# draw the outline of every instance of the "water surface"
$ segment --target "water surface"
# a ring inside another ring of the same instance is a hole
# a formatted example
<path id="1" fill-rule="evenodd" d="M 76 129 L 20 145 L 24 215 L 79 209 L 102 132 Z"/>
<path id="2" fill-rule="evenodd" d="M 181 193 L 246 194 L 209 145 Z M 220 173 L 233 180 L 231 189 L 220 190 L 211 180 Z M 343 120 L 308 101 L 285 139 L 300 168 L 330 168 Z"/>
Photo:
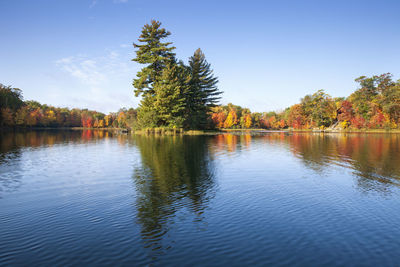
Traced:
<path id="1" fill-rule="evenodd" d="M 168 266 L 311 265 L 397 265 L 400 260 L 400 135 L 370 134 L 355 134 L 267 133 L 259 136 L 226 134 L 214 136 L 142 136 L 118 135 L 101 131 L 29 131 L 16 133 L 6 132 L 0 133 L 0 265 L 140 265 Z"/>

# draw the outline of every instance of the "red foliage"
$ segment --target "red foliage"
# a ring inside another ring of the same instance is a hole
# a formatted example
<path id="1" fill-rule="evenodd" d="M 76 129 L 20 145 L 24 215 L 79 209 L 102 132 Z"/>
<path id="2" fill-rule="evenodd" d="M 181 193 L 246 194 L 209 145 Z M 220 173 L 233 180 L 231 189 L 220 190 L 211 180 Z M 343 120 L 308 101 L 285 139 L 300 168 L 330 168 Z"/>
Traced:
<path id="1" fill-rule="evenodd" d="M 303 119 L 301 116 L 297 116 L 292 122 L 292 127 L 296 129 L 301 129 L 303 125 L 302 123 Z"/>
<path id="2" fill-rule="evenodd" d="M 351 125 L 359 129 L 365 126 L 366 122 L 364 118 L 362 116 L 358 115 L 357 116 L 352 118 L 350 121 L 351 121 Z"/>
<path id="3" fill-rule="evenodd" d="M 263 128 L 267 129 L 271 128 L 271 126 L 268 119 L 260 119 L 260 126 Z"/>
<path id="4" fill-rule="evenodd" d="M 372 128 L 378 128 L 383 127 L 385 117 L 384 119 L 384 117 L 383 113 L 379 110 L 377 110 L 377 111 L 373 117 L 370 120 L 368 124 L 369 127 Z"/>
<path id="5" fill-rule="evenodd" d="M 286 127 L 286 124 L 284 119 L 281 119 L 279 125 L 281 129 L 282 129 Z"/>
<path id="6" fill-rule="evenodd" d="M 93 126 L 93 119 L 90 115 L 86 114 L 82 114 L 81 122 L 83 127 L 88 128 L 94 127 Z"/>
<path id="7" fill-rule="evenodd" d="M 341 106 L 339 110 L 338 115 L 337 117 L 339 121 L 350 121 L 354 116 L 354 111 L 352 105 L 352 103 L 346 100 L 344 100 L 341 104 Z"/>
<path id="8" fill-rule="evenodd" d="M 225 118 L 226 120 L 226 115 L 225 113 L 221 111 L 222 112 L 214 113 L 213 112 L 211 119 L 212 117 L 213 124 L 218 128 L 222 128 L 224 124 Z"/>

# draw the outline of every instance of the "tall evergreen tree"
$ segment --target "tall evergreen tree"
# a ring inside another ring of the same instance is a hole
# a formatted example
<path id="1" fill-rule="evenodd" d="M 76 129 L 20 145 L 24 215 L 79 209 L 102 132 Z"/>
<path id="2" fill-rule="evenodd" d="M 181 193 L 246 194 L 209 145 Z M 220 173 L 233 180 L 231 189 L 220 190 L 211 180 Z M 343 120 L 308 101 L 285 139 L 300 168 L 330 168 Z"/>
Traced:
<path id="1" fill-rule="evenodd" d="M 161 76 L 165 67 L 172 62 L 175 62 L 175 55 L 172 51 L 176 48 L 171 46 L 172 42 L 161 42 L 161 40 L 169 36 L 171 33 L 163 28 L 161 28 L 161 22 L 152 19 L 151 24 L 147 24 L 142 28 L 142 32 L 138 40 L 141 44 L 134 44 L 134 47 L 139 49 L 136 52 L 136 58 L 131 60 L 143 64 L 147 64 L 137 74 L 137 78 L 133 80 L 135 96 L 142 94 L 142 99 L 139 106 L 138 115 L 138 122 L 141 127 L 153 127 L 158 126 L 157 123 L 158 119 L 156 111 L 154 110 L 155 92 L 153 87 L 158 78 Z"/>
<path id="2" fill-rule="evenodd" d="M 189 58 L 189 64 L 188 68 L 190 74 L 189 89 L 187 93 L 186 110 L 187 108 L 186 119 L 186 123 L 189 128 L 204 128 L 207 123 L 207 113 L 211 107 L 213 107 L 220 99 L 220 95 L 222 92 L 217 89 L 218 78 L 214 76 L 210 65 L 206 60 L 204 54 L 199 47 L 195 52 L 193 56 Z"/>
<path id="3" fill-rule="evenodd" d="M 158 117 L 159 125 L 174 127 L 183 127 L 184 122 L 185 98 L 185 93 L 187 92 L 188 84 L 188 78 L 185 69 L 180 65 L 171 63 L 164 69 L 160 78 L 155 82 L 154 87 L 155 95 L 154 108 Z"/>
<path id="4" fill-rule="evenodd" d="M 161 22 L 152 19 L 151 24 L 147 24 L 142 28 L 142 32 L 138 40 L 143 45 L 134 44 L 134 47 L 139 49 L 136 52 L 136 58 L 131 60 L 143 64 L 147 64 L 147 66 L 141 69 L 137 74 L 137 78 L 133 80 L 133 85 L 135 88 L 135 96 L 139 96 L 142 92 L 145 95 L 154 93 L 152 86 L 153 84 L 162 73 L 163 70 L 168 62 L 174 61 L 175 55 L 172 51 L 176 48 L 174 47 L 169 47 L 173 42 L 161 42 L 161 39 L 168 37 L 171 33 L 163 28 L 160 28 Z"/>

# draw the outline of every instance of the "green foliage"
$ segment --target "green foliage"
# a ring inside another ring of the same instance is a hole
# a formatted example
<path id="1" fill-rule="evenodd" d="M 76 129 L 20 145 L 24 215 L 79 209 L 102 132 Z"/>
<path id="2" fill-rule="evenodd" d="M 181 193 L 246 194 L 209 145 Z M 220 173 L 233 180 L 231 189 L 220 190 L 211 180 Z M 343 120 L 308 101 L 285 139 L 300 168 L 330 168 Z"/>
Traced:
<path id="1" fill-rule="evenodd" d="M 388 93 L 395 84 L 391 79 L 392 75 L 390 73 L 386 73 L 379 76 L 375 75 L 371 77 L 362 76 L 354 80 L 360 84 L 360 88 L 350 95 L 349 99 L 352 103 L 355 110 L 358 114 L 360 114 L 364 119 L 369 120 L 373 115 L 373 103 L 385 101 L 384 99 L 386 98 Z"/>
<path id="2" fill-rule="evenodd" d="M 162 82 L 158 81 L 162 76 L 167 65 L 169 66 L 175 63 L 175 54 L 172 52 L 176 47 L 170 47 L 171 42 L 161 42 L 161 40 L 169 36 L 170 32 L 161 27 L 161 23 L 152 19 L 150 24 L 144 25 L 142 32 L 138 40 L 144 44 L 134 44 L 134 47 L 139 49 L 136 52 L 136 57 L 132 60 L 145 65 L 137 74 L 137 78 L 133 80 L 133 85 L 135 88 L 135 96 L 143 95 L 139 106 L 138 115 L 138 121 L 137 126 L 142 128 L 159 126 L 159 122 L 165 123 L 165 113 L 163 118 L 159 116 L 158 112 L 160 102 L 160 98 L 155 94 L 162 92 Z M 158 100 L 157 105 L 155 102 Z"/>
<path id="3" fill-rule="evenodd" d="M 314 123 L 318 126 L 330 126 L 334 121 L 336 117 L 336 107 L 335 103 L 331 97 L 322 90 L 318 90 L 317 92 L 312 95 L 308 95 L 304 97 L 301 101 L 302 108 L 303 110 L 303 114 L 307 117 L 311 119 L 311 124 Z"/>
<path id="4" fill-rule="evenodd" d="M 139 129 L 149 127 L 157 127 L 158 123 L 158 115 L 153 105 L 155 96 L 150 96 L 142 100 L 139 105 L 138 112 L 137 117 L 138 115 L 138 127 Z"/>
<path id="5" fill-rule="evenodd" d="M 9 108 L 15 111 L 23 105 L 22 95 L 22 91 L 21 90 L 17 88 L 13 88 L 10 86 L 6 86 L 0 83 L 0 108 Z"/>
<path id="6" fill-rule="evenodd" d="M 14 114 L 23 104 L 22 96 L 22 92 L 21 90 L 17 88 L 13 88 L 10 86 L 6 86 L 0 83 L 0 125 L 4 125 L 13 126 L 14 124 L 14 117 L 13 119 Z"/>
<path id="7" fill-rule="evenodd" d="M 216 86 L 218 79 L 214 77 L 210 66 L 201 50 L 197 49 L 194 54 L 189 60 L 189 65 L 185 66 L 183 62 L 177 63 L 173 51 L 176 47 L 170 47 L 171 42 L 161 42 L 161 40 L 169 36 L 170 32 L 161 27 L 161 23 L 153 20 L 150 24 L 145 25 L 139 38 L 139 42 L 144 43 L 141 45 L 133 45 L 137 48 L 135 61 L 141 64 L 147 64 L 137 74 L 137 78 L 132 82 L 135 89 L 135 96 L 142 96 L 138 113 L 138 127 L 157 127 L 162 126 L 191 128 L 189 129 L 205 128 L 209 122 L 208 113 L 211 107 L 215 105 L 220 98 L 221 93 Z"/>
<path id="8" fill-rule="evenodd" d="M 157 229 L 163 232 L 168 231 L 169 225 L 166 217 L 173 217 L 175 213 L 178 214 L 177 206 L 184 201 L 190 203 L 188 212 L 193 213 L 193 216 L 201 216 L 212 189 L 215 185 L 213 175 L 215 166 L 211 156 L 209 154 L 209 149 L 201 136 L 188 136 L 185 138 L 174 138 L 174 136 L 157 136 L 135 135 L 134 137 L 135 144 L 138 148 L 141 156 L 142 162 L 134 171 L 135 179 L 135 184 L 138 197 L 137 210 L 139 226 L 144 234 L 148 233 Z M 161 243 L 156 240 L 149 241 L 151 246 L 157 246 Z M 182 188 L 185 188 L 185 195 L 180 194 Z"/>
<path id="9" fill-rule="evenodd" d="M 380 102 L 381 105 L 384 112 L 388 114 L 394 121 L 398 122 L 400 118 L 400 81 L 395 84 L 392 85 L 382 92 L 382 98 Z"/>
<path id="10" fill-rule="evenodd" d="M 187 78 L 184 67 L 174 64 L 169 64 L 163 71 L 161 77 L 156 82 L 154 86 L 155 97 L 154 108 L 158 118 L 158 125 L 181 128 L 184 122 L 185 98 L 185 93 L 188 91 Z"/>
<path id="11" fill-rule="evenodd" d="M 206 61 L 204 53 L 203 53 L 200 48 L 195 51 L 194 55 L 189 58 L 189 66 L 188 66 L 190 78 L 189 79 L 189 89 L 186 96 L 186 123 L 188 128 L 195 129 L 205 128 L 207 124 L 207 114 L 210 110 L 220 99 L 220 92 L 217 87 L 218 79 L 213 74 L 210 64 Z"/>
<path id="12" fill-rule="evenodd" d="M 146 24 L 142 29 L 142 32 L 138 40 L 141 44 L 134 44 L 134 47 L 139 49 L 136 52 L 136 58 L 131 60 L 142 64 L 146 64 L 147 66 L 141 69 L 137 74 L 137 78 L 133 80 L 133 85 L 135 88 L 135 96 L 138 96 L 143 93 L 145 95 L 153 95 L 154 91 L 152 87 L 154 83 L 161 74 L 166 65 L 174 61 L 176 55 L 172 52 L 176 47 L 168 47 L 173 43 L 169 42 L 161 42 L 161 40 L 169 36 L 171 33 L 163 28 L 160 28 L 162 23 L 153 19 L 150 24 Z"/>

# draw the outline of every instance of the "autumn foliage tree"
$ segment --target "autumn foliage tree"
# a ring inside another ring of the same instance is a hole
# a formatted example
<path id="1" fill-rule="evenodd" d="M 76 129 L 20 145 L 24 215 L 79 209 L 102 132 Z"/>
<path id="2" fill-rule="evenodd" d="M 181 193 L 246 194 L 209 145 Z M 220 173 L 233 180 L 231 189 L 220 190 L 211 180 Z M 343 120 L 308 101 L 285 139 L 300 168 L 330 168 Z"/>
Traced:
<path id="1" fill-rule="evenodd" d="M 300 104 L 297 104 L 290 107 L 288 118 L 288 125 L 289 125 L 295 129 L 301 129 L 305 124 L 305 117 L 303 113 L 303 110 Z"/>
<path id="2" fill-rule="evenodd" d="M 14 124 L 14 115 L 21 106 L 23 106 L 22 93 L 21 89 L 10 87 L 12 86 L 6 86 L 0 83 L 0 126 L 13 126 Z"/>
<path id="3" fill-rule="evenodd" d="M 250 114 L 249 113 L 245 115 L 244 118 L 244 127 L 247 128 L 251 128 L 252 124 L 252 119 Z"/>
<path id="4" fill-rule="evenodd" d="M 384 74 L 377 76 L 367 77 L 363 76 L 356 79 L 360 86 L 356 91 L 347 98 L 333 98 L 321 90 L 313 94 L 304 96 L 299 103 L 279 112 L 252 112 L 246 108 L 231 104 L 220 106 L 211 106 L 207 112 L 207 127 L 236 129 L 263 128 L 269 130 L 276 130 L 289 128 L 296 129 L 313 129 L 317 127 L 338 127 L 353 129 L 391 129 L 398 128 L 400 124 L 400 81 L 392 81 L 392 74 Z M 75 109 L 53 107 L 33 101 L 22 101 L 22 90 L 9 86 L 0 85 L 0 126 L 13 127 L 49 127 L 122 128 L 141 129 L 143 125 L 138 118 L 144 109 L 122 108 L 117 112 L 106 114 L 86 109 Z M 146 116 L 147 122 L 154 122 L 153 127 L 161 125 L 179 127 L 185 124 L 187 117 L 187 98 L 190 87 L 187 65 L 176 63 L 165 67 L 157 81 L 153 82 L 151 88 L 156 94 L 140 93 L 148 95 L 152 103 L 151 109 L 156 113 L 146 112 Z"/>
<path id="5" fill-rule="evenodd" d="M 231 109 L 229 112 L 227 117 L 224 123 L 224 128 L 231 128 L 237 124 L 238 122 L 238 120 L 236 112 L 234 109 Z"/>

